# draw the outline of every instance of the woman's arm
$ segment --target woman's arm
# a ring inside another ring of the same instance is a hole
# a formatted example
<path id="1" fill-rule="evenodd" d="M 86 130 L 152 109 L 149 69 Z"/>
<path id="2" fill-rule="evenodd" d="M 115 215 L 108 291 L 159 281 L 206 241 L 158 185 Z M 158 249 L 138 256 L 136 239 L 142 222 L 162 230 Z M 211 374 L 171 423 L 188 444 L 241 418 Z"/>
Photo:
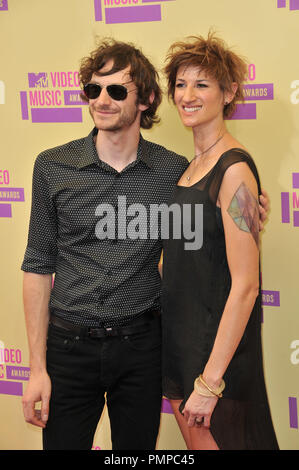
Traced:
<path id="1" fill-rule="evenodd" d="M 246 163 L 240 162 L 229 167 L 224 176 L 219 194 L 219 201 L 221 209 L 225 236 L 227 258 L 231 276 L 231 289 L 224 309 L 215 340 L 209 359 L 203 372 L 203 378 L 212 389 L 218 388 L 225 372 L 237 348 L 242 337 L 259 291 L 259 217 L 258 194 L 256 180 Z M 187 414 L 188 424 L 193 427 L 195 417 L 204 417 L 206 426 L 209 426 L 210 418 L 218 398 L 209 398 L 203 397 L 193 392 L 185 407 Z"/>
<path id="2" fill-rule="evenodd" d="M 220 189 L 219 196 L 225 235 L 227 258 L 231 276 L 231 289 L 221 320 L 212 352 L 204 372 L 204 376 L 208 382 L 215 386 L 219 383 L 242 337 L 256 299 L 259 289 L 259 242 L 258 238 L 259 226 L 259 215 L 257 185 L 254 177 L 246 163 L 238 163 L 230 167 L 226 172 Z"/>

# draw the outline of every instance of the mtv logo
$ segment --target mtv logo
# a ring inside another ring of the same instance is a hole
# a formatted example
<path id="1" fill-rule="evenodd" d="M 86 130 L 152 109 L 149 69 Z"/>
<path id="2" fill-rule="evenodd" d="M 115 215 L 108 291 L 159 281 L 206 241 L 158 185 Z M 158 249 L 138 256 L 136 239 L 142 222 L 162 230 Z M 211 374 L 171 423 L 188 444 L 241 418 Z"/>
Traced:
<path id="1" fill-rule="evenodd" d="M 47 73 L 28 73 L 28 77 L 29 87 L 32 88 L 47 88 L 48 86 L 48 77 Z"/>
<path id="2" fill-rule="evenodd" d="M 294 190 L 291 195 L 290 192 L 281 192 L 281 219 L 282 223 L 290 223 L 290 203 L 292 198 L 293 218 L 293 227 L 299 227 L 299 197 Z M 293 189 L 299 189 L 299 173 L 293 173 L 292 175 Z"/>

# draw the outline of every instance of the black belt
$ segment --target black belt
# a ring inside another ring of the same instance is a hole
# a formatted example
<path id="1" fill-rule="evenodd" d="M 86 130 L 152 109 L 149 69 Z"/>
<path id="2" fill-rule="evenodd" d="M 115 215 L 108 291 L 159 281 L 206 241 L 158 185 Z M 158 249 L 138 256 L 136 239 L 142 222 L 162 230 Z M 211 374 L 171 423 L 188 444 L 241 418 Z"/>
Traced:
<path id="1" fill-rule="evenodd" d="M 79 336 L 88 336 L 94 338 L 102 338 L 110 336 L 123 336 L 145 331 L 149 328 L 150 321 L 160 316 L 160 312 L 156 310 L 152 310 L 144 313 L 132 320 L 130 324 L 124 326 L 112 327 L 84 327 L 76 325 L 68 321 L 62 319 L 56 315 L 52 314 L 50 318 L 50 325 L 53 325 L 73 333 Z"/>

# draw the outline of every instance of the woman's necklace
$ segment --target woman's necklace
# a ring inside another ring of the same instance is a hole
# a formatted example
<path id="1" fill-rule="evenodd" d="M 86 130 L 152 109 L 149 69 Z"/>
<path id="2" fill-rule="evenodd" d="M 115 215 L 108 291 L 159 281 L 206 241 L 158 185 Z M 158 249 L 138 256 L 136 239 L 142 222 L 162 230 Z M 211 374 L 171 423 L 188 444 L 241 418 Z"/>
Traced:
<path id="1" fill-rule="evenodd" d="M 211 149 L 222 139 L 226 132 L 224 132 L 221 136 L 217 138 L 217 139 L 212 145 L 202 152 L 198 154 L 195 154 L 194 159 L 206 153 Z M 190 181 L 191 177 L 191 175 L 187 175 L 186 178 L 188 182 Z"/>

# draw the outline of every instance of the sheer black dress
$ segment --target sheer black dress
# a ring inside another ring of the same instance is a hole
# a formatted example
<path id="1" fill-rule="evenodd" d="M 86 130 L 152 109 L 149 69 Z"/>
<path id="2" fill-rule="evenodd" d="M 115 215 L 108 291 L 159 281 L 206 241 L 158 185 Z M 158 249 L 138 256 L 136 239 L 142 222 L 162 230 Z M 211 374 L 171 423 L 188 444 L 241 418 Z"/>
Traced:
<path id="1" fill-rule="evenodd" d="M 231 288 L 231 279 L 226 254 L 225 239 L 220 208 L 216 204 L 219 191 L 223 176 L 228 167 L 239 162 L 246 162 L 255 176 L 260 193 L 260 184 L 257 169 L 250 155 L 242 149 L 231 149 L 223 154 L 208 174 L 198 182 L 188 187 L 177 186 L 170 204 L 188 204 L 194 208 L 196 204 L 203 204 L 203 227 L 194 227 L 197 219 L 193 210 L 192 230 L 203 230 L 203 244 L 199 250 L 185 250 L 185 242 L 191 242 L 183 237 L 179 239 L 172 232 L 168 240 L 164 240 L 163 264 L 162 318 L 163 346 L 163 381 L 164 395 L 170 399 L 182 399 L 180 411 L 193 390 L 195 377 L 202 373 L 210 355 L 220 320 Z M 210 430 L 219 448 L 225 450 L 233 450 L 278 449 L 278 446 L 269 409 L 264 379 L 261 337 L 261 292 L 255 304 L 242 339 L 223 377 L 226 385 L 222 398 L 218 400 L 212 416 Z M 174 220 L 170 219 L 170 228 L 175 225 Z"/>

